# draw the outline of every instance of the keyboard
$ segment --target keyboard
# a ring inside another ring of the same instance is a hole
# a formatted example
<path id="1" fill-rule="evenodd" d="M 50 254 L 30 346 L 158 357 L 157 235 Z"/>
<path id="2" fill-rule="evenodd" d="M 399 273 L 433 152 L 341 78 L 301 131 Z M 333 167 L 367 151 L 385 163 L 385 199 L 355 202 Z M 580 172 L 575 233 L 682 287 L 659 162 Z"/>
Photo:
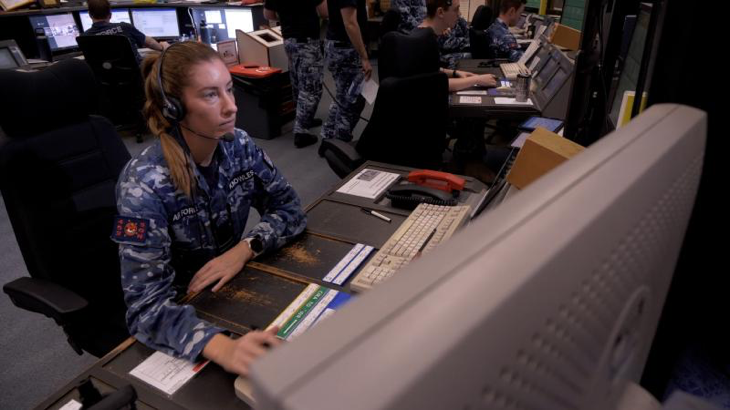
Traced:
<path id="1" fill-rule="evenodd" d="M 508 63 L 500 64 L 500 68 L 507 79 L 512 80 L 516 80 L 518 73 L 530 74 L 530 70 L 522 63 L 516 62 L 518 63 Z"/>
<path id="2" fill-rule="evenodd" d="M 421 203 L 415 209 L 371 260 L 363 267 L 351 283 L 351 289 L 358 291 L 366 291 L 391 277 L 400 269 L 421 253 L 427 253 L 440 243 L 450 238 L 456 230 L 468 220 L 470 215 L 470 206 L 443 206 Z"/>

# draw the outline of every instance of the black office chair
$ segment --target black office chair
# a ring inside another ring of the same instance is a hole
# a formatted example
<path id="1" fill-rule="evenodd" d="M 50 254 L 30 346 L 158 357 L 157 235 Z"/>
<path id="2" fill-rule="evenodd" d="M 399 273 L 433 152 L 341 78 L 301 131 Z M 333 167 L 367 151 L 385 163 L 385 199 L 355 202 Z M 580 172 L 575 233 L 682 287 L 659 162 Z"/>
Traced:
<path id="1" fill-rule="evenodd" d="M 138 142 L 142 142 L 142 136 L 146 130 L 146 125 L 142 112 L 143 105 L 145 101 L 144 83 L 138 62 L 129 39 L 125 36 L 119 35 L 89 35 L 77 37 L 77 41 L 84 55 L 85 60 L 93 70 L 100 89 L 101 101 L 101 114 L 109 119 L 121 129 L 129 126 L 134 130 Z"/>
<path id="2" fill-rule="evenodd" d="M 93 73 L 85 62 L 71 59 L 60 62 L 40 72 L 22 73 L 11 71 L 0 72 L 0 89 L 4 90 L 0 103 L 0 126 L 6 134 L 0 138 L 0 190 L 21 252 L 31 277 L 19 278 L 2 286 L 16 306 L 51 317 L 64 329 L 70 344 L 77 353 L 88 352 L 96 356 L 104 355 L 128 336 L 124 317 L 126 310 L 121 287 L 118 248 L 110 239 L 116 207 L 115 186 L 121 170 L 131 157 L 108 119 L 91 115 L 97 103 L 97 91 Z"/>
<path id="3" fill-rule="evenodd" d="M 476 10 L 472 18 L 471 27 L 477 30 L 481 30 L 483 31 L 487 30 L 494 20 L 493 14 L 493 10 L 491 7 L 484 5 L 480 5 Z"/>
<path id="4" fill-rule="evenodd" d="M 378 66 L 379 70 L 380 85 L 370 120 L 357 142 L 347 142 L 331 139 L 323 140 L 319 150 L 336 174 L 341 177 L 348 175 L 366 160 L 372 160 L 420 168 L 437 169 L 441 167 L 441 156 L 446 146 L 446 128 L 448 121 L 448 77 L 440 72 L 438 47 L 435 42 L 419 41 L 417 36 L 428 35 L 426 30 L 418 30 L 407 35 L 393 31 L 384 37 Z"/>
<path id="5" fill-rule="evenodd" d="M 396 10 L 391 8 L 384 13 L 382 21 L 380 27 L 380 34 L 379 38 L 381 39 L 390 32 L 397 31 L 401 21 L 400 13 Z"/>
<path id="6" fill-rule="evenodd" d="M 428 41 L 423 37 L 434 36 L 429 30 L 415 30 L 408 34 L 397 32 L 391 32 L 384 36 L 381 42 L 380 53 L 378 59 L 378 74 L 380 82 L 389 77 L 406 77 L 414 75 L 439 71 L 440 65 L 440 54 L 437 41 Z"/>

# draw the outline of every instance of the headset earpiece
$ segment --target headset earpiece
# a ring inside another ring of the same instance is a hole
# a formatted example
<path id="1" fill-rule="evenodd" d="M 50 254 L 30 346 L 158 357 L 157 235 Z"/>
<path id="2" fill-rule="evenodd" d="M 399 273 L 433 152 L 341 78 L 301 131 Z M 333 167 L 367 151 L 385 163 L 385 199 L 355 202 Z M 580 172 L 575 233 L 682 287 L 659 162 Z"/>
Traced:
<path id="1" fill-rule="evenodd" d="M 158 86 L 161 94 L 163 107 L 162 108 L 162 115 L 168 120 L 174 123 L 178 123 L 184 119 L 186 113 L 183 105 L 178 98 L 171 96 L 167 96 L 164 90 L 162 79 L 162 67 L 165 55 L 167 51 L 175 45 L 172 45 L 162 51 L 159 60 L 157 75 Z"/>

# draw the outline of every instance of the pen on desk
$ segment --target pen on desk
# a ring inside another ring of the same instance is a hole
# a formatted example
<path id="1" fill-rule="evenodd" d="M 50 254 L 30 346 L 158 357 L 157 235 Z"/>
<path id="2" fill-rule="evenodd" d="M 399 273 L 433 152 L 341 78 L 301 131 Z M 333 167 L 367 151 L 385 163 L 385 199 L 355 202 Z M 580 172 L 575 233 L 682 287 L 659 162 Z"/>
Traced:
<path id="1" fill-rule="evenodd" d="M 361 206 L 361 210 L 366 213 L 372 215 L 389 223 L 391 222 L 391 218 L 388 217 L 374 210 L 368 208 L 362 207 Z"/>

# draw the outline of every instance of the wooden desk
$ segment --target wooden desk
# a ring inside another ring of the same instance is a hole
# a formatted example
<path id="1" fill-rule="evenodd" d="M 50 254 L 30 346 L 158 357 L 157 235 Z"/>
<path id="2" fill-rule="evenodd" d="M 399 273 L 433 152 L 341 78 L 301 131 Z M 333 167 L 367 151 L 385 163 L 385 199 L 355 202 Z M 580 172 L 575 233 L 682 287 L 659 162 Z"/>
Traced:
<path id="1" fill-rule="evenodd" d="M 253 329 L 262 329 L 269 325 L 309 283 L 316 283 L 350 293 L 349 283 L 343 287 L 323 282 L 322 278 L 347 254 L 354 244 L 360 242 L 379 248 L 409 215 L 409 211 L 393 208 L 384 196 L 373 200 L 335 192 L 362 169 L 369 168 L 407 175 L 411 168 L 372 162 L 367 162 L 305 209 L 309 218 L 308 227 L 303 235 L 276 253 L 265 255 L 250 263 L 233 279 L 215 294 L 207 290 L 182 300 L 195 307 L 199 317 L 237 334 L 244 334 Z M 236 377 L 212 362 L 173 395 L 169 396 L 130 375 L 130 371 L 155 352 L 131 337 L 38 406 L 37 409 L 58 409 L 73 399 L 79 401 L 78 384 L 88 378 L 102 394 L 110 394 L 128 383 L 134 387 L 138 396 L 137 405 L 139 409 L 168 408 L 173 409 L 245 409 L 250 408 L 235 396 L 233 384 Z M 486 186 L 475 178 L 466 177 L 466 187 L 460 196 L 460 202 L 475 206 L 486 191 Z M 382 211 L 393 219 L 390 224 L 359 211 L 361 205 Z"/>

